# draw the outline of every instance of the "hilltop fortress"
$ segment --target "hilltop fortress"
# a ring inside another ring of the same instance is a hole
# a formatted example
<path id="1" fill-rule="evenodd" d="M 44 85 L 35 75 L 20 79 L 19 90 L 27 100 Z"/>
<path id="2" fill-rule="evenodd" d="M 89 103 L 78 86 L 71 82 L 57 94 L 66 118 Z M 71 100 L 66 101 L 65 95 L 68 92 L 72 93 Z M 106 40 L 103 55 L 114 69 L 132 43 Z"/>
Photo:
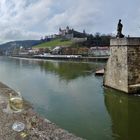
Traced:
<path id="1" fill-rule="evenodd" d="M 75 29 L 70 29 L 68 25 L 65 29 L 59 28 L 59 36 L 63 37 L 61 38 L 70 39 L 76 41 L 83 41 L 87 40 L 87 34 L 86 34 L 84 29 L 83 32 L 83 33 L 73 30 Z"/>

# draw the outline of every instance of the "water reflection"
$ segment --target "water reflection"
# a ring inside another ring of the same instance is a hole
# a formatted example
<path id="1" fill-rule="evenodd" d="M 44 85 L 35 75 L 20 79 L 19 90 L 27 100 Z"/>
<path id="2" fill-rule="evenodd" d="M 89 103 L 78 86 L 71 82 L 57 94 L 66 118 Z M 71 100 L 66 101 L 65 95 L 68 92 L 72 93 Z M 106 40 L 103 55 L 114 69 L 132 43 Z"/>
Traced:
<path id="1" fill-rule="evenodd" d="M 120 93 L 117 91 L 110 89 L 105 89 L 105 104 L 112 121 L 112 138 L 113 136 L 115 140 L 138 140 L 140 136 L 139 137 L 140 123 L 140 97 L 138 97 L 127 95 Z"/>
<path id="2" fill-rule="evenodd" d="M 6 58 L 0 57 L 0 80 L 8 85 L 14 89 L 20 91 L 25 99 L 32 103 L 36 111 L 61 127 L 81 137 L 85 138 L 89 140 L 112 140 L 111 136 L 110 123 L 110 118 L 106 110 L 104 102 L 104 97 L 102 85 L 102 77 L 98 77 L 94 76 L 93 72 L 97 69 L 103 68 L 104 63 L 97 63 L 95 62 L 91 63 L 87 63 L 60 61 L 49 61 L 26 59 L 22 59 Z"/>
<path id="3" fill-rule="evenodd" d="M 104 67 L 104 63 L 94 63 L 94 66 L 93 63 L 80 63 L 68 62 L 52 61 L 54 62 L 50 61 L 39 61 L 38 63 L 42 71 L 46 71 L 47 73 L 50 72 L 54 73 L 60 77 L 58 78 L 68 81 L 75 79 L 79 77 L 83 77 L 88 76 L 90 75 L 98 69 L 102 68 Z"/>
<path id="4" fill-rule="evenodd" d="M 104 68 L 105 63 L 100 62 L 84 63 L 80 62 L 64 61 L 53 61 L 41 60 L 27 59 L 23 59 L 13 58 L 11 59 L 3 57 L 0 57 L 0 63 L 9 63 L 10 66 L 11 64 L 17 67 L 17 68 L 24 69 L 28 67 L 29 68 L 34 69 L 38 67 L 39 66 L 41 71 L 47 73 L 45 74 L 51 73 L 56 75 L 62 80 L 68 81 L 76 79 L 79 77 L 84 77 L 92 75 L 95 71 L 100 69 Z"/>

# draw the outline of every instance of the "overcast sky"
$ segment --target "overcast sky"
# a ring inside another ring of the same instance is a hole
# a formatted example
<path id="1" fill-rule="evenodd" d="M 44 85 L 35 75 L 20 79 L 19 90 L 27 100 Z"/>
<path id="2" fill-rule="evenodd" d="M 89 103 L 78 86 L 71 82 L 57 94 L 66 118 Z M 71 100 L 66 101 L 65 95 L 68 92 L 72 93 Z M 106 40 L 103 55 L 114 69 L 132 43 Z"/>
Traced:
<path id="1" fill-rule="evenodd" d="M 84 28 L 87 33 L 94 33 L 98 32 L 108 34 L 112 33 L 116 33 L 116 27 L 119 19 L 122 19 L 123 26 L 123 32 L 125 35 L 136 36 L 140 36 L 140 0 L 0 0 L 0 43 L 13 40 L 37 39 L 40 39 L 41 36 L 48 35 L 54 33 L 58 33 L 58 28 L 60 27 L 65 28 L 67 25 L 72 28 L 79 31 L 83 31 Z"/>

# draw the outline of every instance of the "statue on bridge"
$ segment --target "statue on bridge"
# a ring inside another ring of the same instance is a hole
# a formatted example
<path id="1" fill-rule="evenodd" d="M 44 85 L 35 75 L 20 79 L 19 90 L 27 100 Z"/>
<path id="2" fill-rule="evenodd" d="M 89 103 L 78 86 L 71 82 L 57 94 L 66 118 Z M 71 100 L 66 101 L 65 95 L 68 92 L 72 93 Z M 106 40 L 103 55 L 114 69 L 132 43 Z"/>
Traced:
<path id="1" fill-rule="evenodd" d="M 122 34 L 122 30 L 123 26 L 121 22 L 121 20 L 120 18 L 118 24 L 117 29 L 117 33 L 116 37 L 119 38 L 123 38 L 125 36 Z"/>

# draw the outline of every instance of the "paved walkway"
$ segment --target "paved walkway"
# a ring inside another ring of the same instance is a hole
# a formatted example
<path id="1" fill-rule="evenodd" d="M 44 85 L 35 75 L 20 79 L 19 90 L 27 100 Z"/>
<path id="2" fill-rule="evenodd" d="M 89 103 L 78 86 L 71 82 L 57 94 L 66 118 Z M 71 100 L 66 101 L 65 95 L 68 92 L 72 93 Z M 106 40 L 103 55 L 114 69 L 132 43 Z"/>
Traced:
<path id="1" fill-rule="evenodd" d="M 25 101 L 24 102 L 24 109 L 22 112 L 16 113 L 11 110 L 10 111 L 9 102 L 9 93 L 11 93 L 14 95 L 18 94 L 17 93 L 5 85 L 1 83 L 0 84 L 0 140 L 84 140 L 81 138 L 77 137 L 74 135 L 60 128 L 48 120 L 39 116 L 33 109 L 29 103 Z M 14 131 L 12 128 L 12 127 L 15 122 L 21 122 L 25 124 L 25 127 L 23 131 L 19 132 Z"/>

